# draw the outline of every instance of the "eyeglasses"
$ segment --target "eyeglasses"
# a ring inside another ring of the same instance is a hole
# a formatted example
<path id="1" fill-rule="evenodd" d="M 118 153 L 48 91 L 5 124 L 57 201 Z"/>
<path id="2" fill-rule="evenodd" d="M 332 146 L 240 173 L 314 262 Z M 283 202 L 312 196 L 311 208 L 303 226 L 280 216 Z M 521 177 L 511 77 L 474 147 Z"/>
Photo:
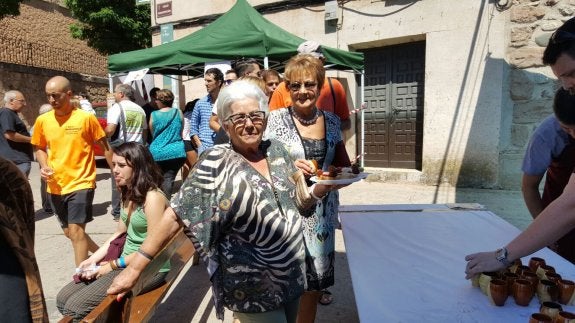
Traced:
<path id="1" fill-rule="evenodd" d="M 235 125 L 237 125 L 244 124 L 248 118 L 250 119 L 252 123 L 257 124 L 261 124 L 265 118 L 265 114 L 266 115 L 264 111 L 253 111 L 247 114 L 241 113 L 230 115 L 226 120 L 226 121 L 230 121 Z"/>
<path id="2" fill-rule="evenodd" d="M 229 85 L 235 80 L 229 79 L 225 80 L 224 79 L 224 83 L 225 85 Z"/>
<path id="3" fill-rule="evenodd" d="M 565 31 L 561 30 L 557 30 L 552 34 L 549 41 L 555 44 L 559 44 L 567 42 L 575 42 L 575 34 Z"/>
<path id="4" fill-rule="evenodd" d="M 14 101 L 18 101 L 22 103 L 26 103 L 26 100 L 24 99 L 11 99 Z"/>
<path id="5" fill-rule="evenodd" d="M 303 84 L 298 82 L 294 82 L 292 83 L 288 83 L 287 86 L 291 91 L 298 91 L 301 89 L 302 85 L 304 86 L 306 90 L 313 90 L 317 85 L 317 83 L 315 82 L 304 82 Z"/>

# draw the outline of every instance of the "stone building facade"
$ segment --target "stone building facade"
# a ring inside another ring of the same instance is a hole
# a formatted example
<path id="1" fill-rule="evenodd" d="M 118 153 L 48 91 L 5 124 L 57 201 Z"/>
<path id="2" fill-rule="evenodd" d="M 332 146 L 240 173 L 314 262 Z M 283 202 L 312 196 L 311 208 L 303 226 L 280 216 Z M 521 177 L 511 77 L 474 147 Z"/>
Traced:
<path id="1" fill-rule="evenodd" d="M 509 79 L 509 93 L 511 101 L 510 132 L 509 141 L 501 151 L 502 183 L 514 183 L 510 185 L 503 185 L 507 188 L 516 188 L 519 184 L 516 180 L 521 177 L 520 166 L 529 138 L 537 126 L 543 119 L 552 113 L 552 99 L 555 91 L 559 86 L 549 67 L 543 66 L 541 58 L 550 35 L 565 21 L 573 17 L 575 10 L 575 1 L 545 0 L 541 1 L 525 0 L 519 1 L 515 0 L 509 10 L 509 37 L 508 58 L 511 68 Z"/>
<path id="2" fill-rule="evenodd" d="M 105 101 L 108 90 L 107 69 L 107 58 L 86 45 L 84 41 L 73 39 L 69 31 L 69 26 L 74 20 L 67 9 L 55 1 L 30 0 L 21 4 L 20 9 L 21 14 L 16 17 L 8 17 L 0 20 L 0 101 L 6 91 L 16 89 L 23 92 L 27 100 L 27 108 L 22 111 L 23 118 L 27 124 L 32 125 L 36 118 L 38 109 L 46 100 L 44 89 L 46 81 L 54 75 L 64 75 L 72 81 L 74 92 L 86 92 L 93 101 Z"/>

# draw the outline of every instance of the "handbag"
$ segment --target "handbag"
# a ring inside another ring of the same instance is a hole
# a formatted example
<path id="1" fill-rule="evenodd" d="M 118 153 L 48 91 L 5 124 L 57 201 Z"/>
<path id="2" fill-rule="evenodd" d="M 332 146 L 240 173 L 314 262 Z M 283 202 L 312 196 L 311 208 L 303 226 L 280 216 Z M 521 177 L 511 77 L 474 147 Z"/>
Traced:
<path id="1" fill-rule="evenodd" d="M 108 262 L 115 259 L 119 258 L 122 254 L 127 235 L 127 228 L 126 231 L 120 234 L 110 242 L 107 252 L 101 262 Z M 75 274 L 72 276 L 73 280 L 76 284 L 84 282 L 90 282 L 96 279 L 94 278 L 86 280 L 79 274 Z M 132 206 L 131 202 L 129 202 L 128 209 L 127 226 L 129 226 Z"/>
<path id="2" fill-rule="evenodd" d="M 111 241 L 106 254 L 102 260 L 103 261 L 110 261 L 118 258 L 121 256 L 126 239 L 127 233 L 128 232 L 124 232 L 120 234 L 117 237 Z"/>
<path id="3" fill-rule="evenodd" d="M 127 136 L 126 131 L 127 133 L 125 118 L 124 114 L 124 110 L 121 104 L 121 102 L 117 102 L 120 108 L 120 122 L 117 126 L 114 132 L 110 138 L 110 144 L 112 147 L 116 147 L 127 141 Z M 119 138 L 119 134 L 120 130 L 123 126 L 123 130 L 124 129 L 122 138 Z"/>

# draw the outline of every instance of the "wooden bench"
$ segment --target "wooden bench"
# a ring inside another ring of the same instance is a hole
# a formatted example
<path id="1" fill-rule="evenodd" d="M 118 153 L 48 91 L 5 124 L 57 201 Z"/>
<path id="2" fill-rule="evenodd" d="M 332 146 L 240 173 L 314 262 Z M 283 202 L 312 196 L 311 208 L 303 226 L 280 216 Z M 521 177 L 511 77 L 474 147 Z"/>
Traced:
<path id="1" fill-rule="evenodd" d="M 129 297 L 125 297 L 123 301 L 117 302 L 115 296 L 109 295 L 80 322 L 147 322 L 151 317 L 158 306 L 181 271 L 191 258 L 195 266 L 199 260 L 197 255 L 191 242 L 184 233 L 181 227 L 168 243 L 148 265 L 145 269 L 135 285 L 132 289 Z M 164 285 L 143 294 L 139 294 L 147 280 L 154 276 L 169 258 L 171 262 L 171 268 Z M 72 318 L 66 316 L 60 320 L 60 323 L 72 322 Z"/>

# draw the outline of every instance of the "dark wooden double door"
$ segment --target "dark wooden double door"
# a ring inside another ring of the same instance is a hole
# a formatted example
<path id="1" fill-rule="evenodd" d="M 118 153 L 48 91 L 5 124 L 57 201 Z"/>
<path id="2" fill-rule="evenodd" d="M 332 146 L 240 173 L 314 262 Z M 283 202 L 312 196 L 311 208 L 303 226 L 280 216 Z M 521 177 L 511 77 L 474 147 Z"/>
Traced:
<path id="1" fill-rule="evenodd" d="M 365 112 L 365 153 L 364 160 L 365 166 L 374 167 L 404 168 L 421 170 L 422 159 L 424 82 L 425 64 L 425 42 L 416 42 L 402 45 L 397 45 L 364 51 L 365 57 L 365 101 L 367 105 Z"/>

